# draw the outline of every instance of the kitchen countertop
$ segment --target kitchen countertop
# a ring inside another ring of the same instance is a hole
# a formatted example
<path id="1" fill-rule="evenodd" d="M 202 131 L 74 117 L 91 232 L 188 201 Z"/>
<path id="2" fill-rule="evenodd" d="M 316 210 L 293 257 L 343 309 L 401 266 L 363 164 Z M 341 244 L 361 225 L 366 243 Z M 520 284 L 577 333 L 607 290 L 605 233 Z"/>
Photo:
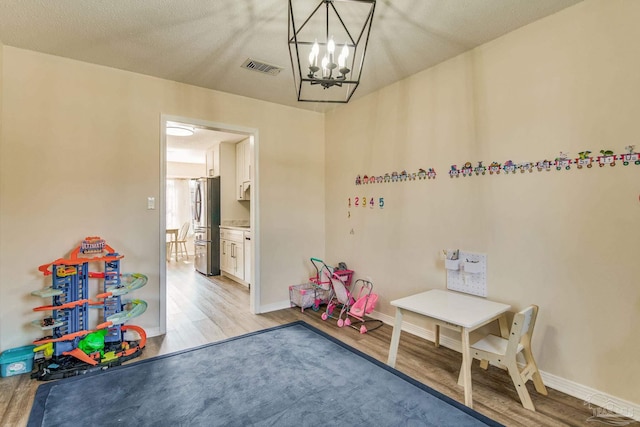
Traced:
<path id="1" fill-rule="evenodd" d="M 220 228 L 223 229 L 227 229 L 245 231 L 251 231 L 251 227 L 249 226 L 243 226 L 233 225 L 235 226 L 227 225 L 220 225 Z"/>

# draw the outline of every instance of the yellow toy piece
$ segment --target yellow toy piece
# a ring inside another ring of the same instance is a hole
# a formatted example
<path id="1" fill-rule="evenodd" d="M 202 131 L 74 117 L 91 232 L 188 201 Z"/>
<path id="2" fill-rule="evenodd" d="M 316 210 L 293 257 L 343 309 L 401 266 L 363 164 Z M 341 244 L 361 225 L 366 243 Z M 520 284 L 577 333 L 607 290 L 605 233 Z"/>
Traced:
<path id="1" fill-rule="evenodd" d="M 44 356 L 48 359 L 49 358 L 53 355 L 54 351 L 52 342 L 51 342 L 38 346 L 33 349 L 34 354 L 36 352 L 43 351 Z"/>
<path id="2" fill-rule="evenodd" d="M 109 351 L 111 352 L 104 353 L 102 358 L 101 359 L 101 363 L 103 363 L 118 359 L 118 357 L 116 356 L 114 351 Z"/>

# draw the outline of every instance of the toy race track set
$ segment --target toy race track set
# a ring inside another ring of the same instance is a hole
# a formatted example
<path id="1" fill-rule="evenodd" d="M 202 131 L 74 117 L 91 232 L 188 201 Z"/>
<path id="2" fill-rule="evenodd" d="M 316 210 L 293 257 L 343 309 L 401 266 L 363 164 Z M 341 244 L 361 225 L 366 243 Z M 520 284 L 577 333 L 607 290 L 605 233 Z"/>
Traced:
<path id="1" fill-rule="evenodd" d="M 146 333 L 141 327 L 123 324 L 145 312 L 148 303 L 139 299 L 123 300 L 123 296 L 147 284 L 147 277 L 140 273 L 120 273 L 120 261 L 124 256 L 117 253 L 99 237 L 87 237 L 70 254 L 69 259 L 60 259 L 40 266 L 39 271 L 52 279 L 51 286 L 30 293 L 35 296 L 52 299 L 51 304 L 37 307 L 33 311 L 46 313 L 45 317 L 31 323 L 38 328 L 48 331 L 48 335 L 34 341 L 36 355 L 35 368 L 30 377 L 40 380 L 51 380 L 69 377 L 115 366 L 139 356 L 146 343 Z M 102 285 L 94 301 L 89 298 L 89 287 L 90 279 L 102 281 Z M 101 322 L 94 328 L 89 327 L 91 309 L 99 310 Z M 104 271 L 90 272 L 88 266 L 93 263 L 104 263 Z"/>

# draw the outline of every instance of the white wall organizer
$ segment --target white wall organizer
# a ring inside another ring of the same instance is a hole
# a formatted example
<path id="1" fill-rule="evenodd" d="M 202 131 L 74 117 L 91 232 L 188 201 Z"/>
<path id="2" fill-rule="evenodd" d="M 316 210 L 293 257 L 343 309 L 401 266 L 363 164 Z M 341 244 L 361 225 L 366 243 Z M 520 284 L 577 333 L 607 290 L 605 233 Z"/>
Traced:
<path id="1" fill-rule="evenodd" d="M 460 260 L 458 259 L 453 260 L 451 259 L 445 259 L 445 268 L 448 270 L 454 270 L 456 271 L 460 269 Z"/>
<path id="2" fill-rule="evenodd" d="M 446 268 L 447 280 L 447 289 L 453 290 L 479 296 L 486 297 L 487 293 L 486 271 L 487 265 L 487 255 L 483 254 L 467 252 L 459 250 L 459 269 L 454 269 Z M 451 260 L 444 260 L 446 262 Z"/>

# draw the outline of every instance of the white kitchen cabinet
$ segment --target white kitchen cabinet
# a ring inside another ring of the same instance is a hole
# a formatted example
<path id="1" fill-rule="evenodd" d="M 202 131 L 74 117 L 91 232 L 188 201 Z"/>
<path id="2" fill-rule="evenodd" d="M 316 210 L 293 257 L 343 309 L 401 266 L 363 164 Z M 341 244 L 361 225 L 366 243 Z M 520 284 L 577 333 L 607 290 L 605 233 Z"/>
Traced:
<path id="1" fill-rule="evenodd" d="M 233 275 L 241 280 L 244 280 L 244 240 L 242 243 L 238 243 L 232 242 L 231 247 L 231 263 L 230 267 Z"/>
<path id="2" fill-rule="evenodd" d="M 231 272 L 230 265 L 230 242 L 227 240 L 221 238 L 220 243 L 220 267 L 221 271 L 229 273 Z"/>
<path id="3" fill-rule="evenodd" d="M 236 230 L 224 228 L 220 228 L 220 241 L 221 249 L 220 254 L 221 258 L 220 262 L 222 271 L 241 281 L 244 281 L 244 232 L 241 230 Z"/>
<path id="4" fill-rule="evenodd" d="M 252 156 L 250 139 L 247 139 L 236 144 L 236 178 L 237 200 L 250 200 L 250 188 L 252 180 L 252 166 L 251 162 Z"/>
<path id="5" fill-rule="evenodd" d="M 215 177 L 220 176 L 220 158 L 219 147 L 215 147 L 210 149 L 206 151 L 206 172 L 207 176 L 211 177 Z"/>

